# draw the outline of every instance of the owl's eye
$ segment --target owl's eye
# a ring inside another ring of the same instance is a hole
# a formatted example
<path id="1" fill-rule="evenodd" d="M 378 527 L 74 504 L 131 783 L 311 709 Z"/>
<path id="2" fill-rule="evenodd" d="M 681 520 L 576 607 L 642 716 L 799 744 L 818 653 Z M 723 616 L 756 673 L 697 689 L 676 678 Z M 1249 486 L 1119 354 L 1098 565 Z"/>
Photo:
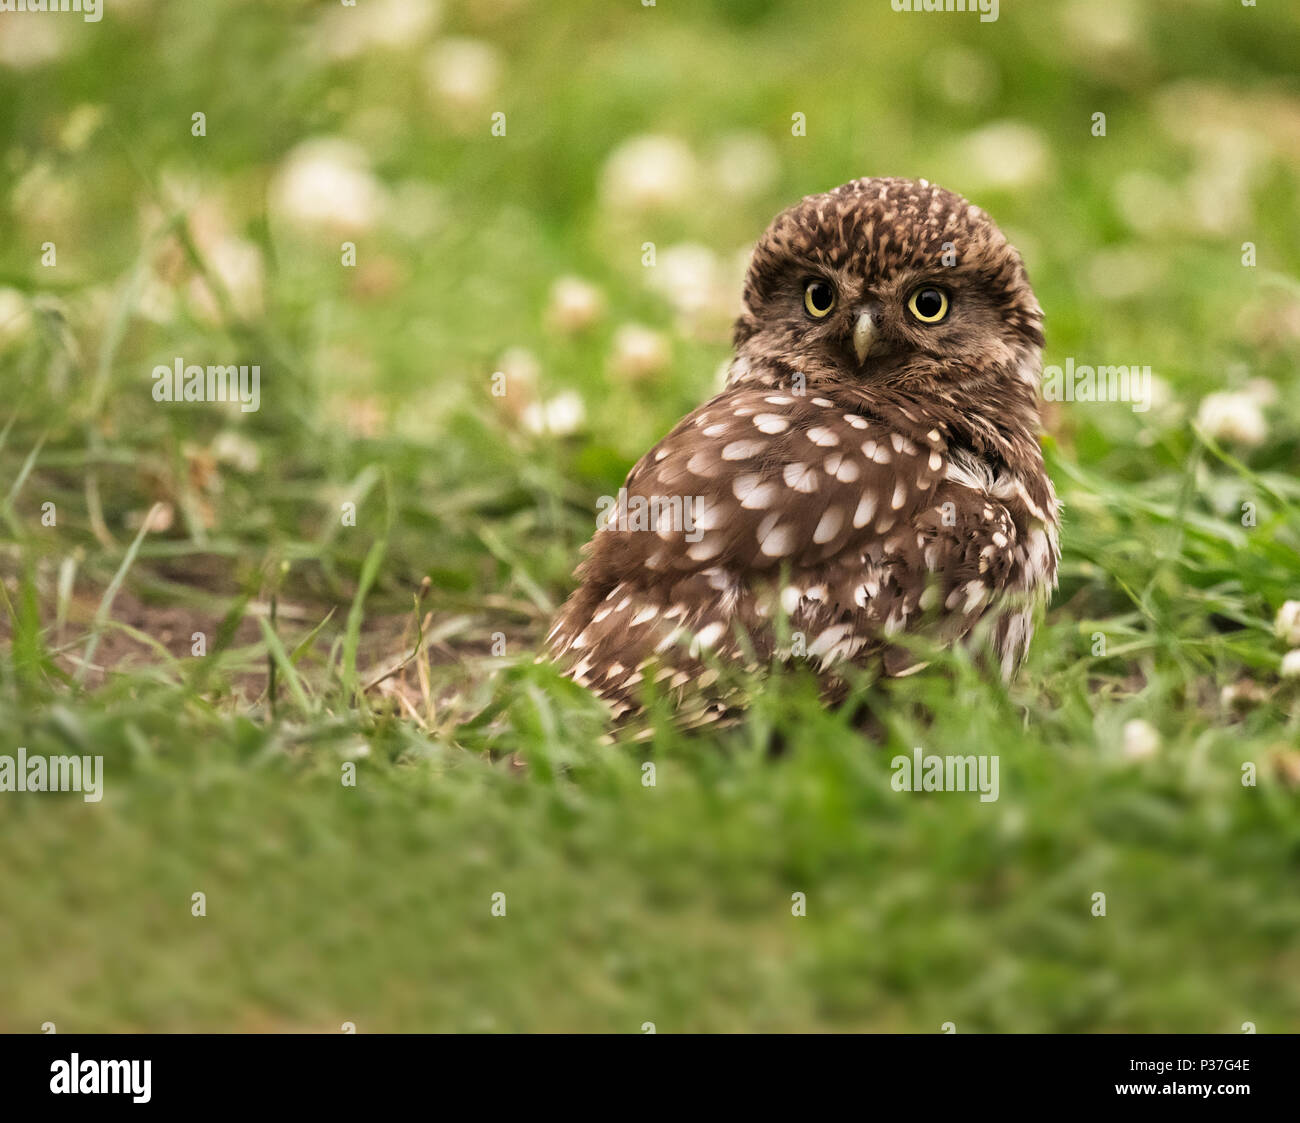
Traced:
<path id="1" fill-rule="evenodd" d="M 941 289 L 930 286 L 924 286 L 914 291 L 909 298 L 907 306 L 914 318 L 923 323 L 932 324 L 940 322 L 947 316 L 949 309 L 949 300 L 947 294 Z"/>
<path id="2" fill-rule="evenodd" d="M 812 280 L 805 286 L 804 300 L 805 308 L 809 315 L 815 319 L 821 319 L 828 315 L 834 307 L 835 301 L 835 292 L 833 288 L 828 282 L 821 280 Z"/>

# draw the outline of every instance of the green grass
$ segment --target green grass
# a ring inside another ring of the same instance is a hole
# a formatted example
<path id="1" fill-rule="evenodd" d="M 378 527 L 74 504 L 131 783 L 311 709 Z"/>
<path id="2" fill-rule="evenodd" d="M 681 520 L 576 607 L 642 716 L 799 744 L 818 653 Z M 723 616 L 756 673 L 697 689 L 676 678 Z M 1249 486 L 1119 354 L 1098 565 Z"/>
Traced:
<path id="1" fill-rule="evenodd" d="M 1003 4 L 998 22 L 845 3 L 445 4 L 440 26 L 343 60 L 318 50 L 318 22 L 351 11 L 329 3 L 167 5 L 138 0 L 93 25 L 54 15 L 62 54 L 20 71 L 0 42 L 0 386 L 0 753 L 103 755 L 106 796 L 0 794 L 0 1030 L 324 1030 L 698 1030 L 1043 1031 L 1299 1031 L 1300 682 L 1282 679 L 1275 613 L 1300 593 L 1300 80 L 1300 16 L 1212 3 Z M 607 745 L 600 706 L 533 658 L 596 514 L 638 455 L 710 391 L 728 348 L 724 314 L 684 324 L 641 263 L 642 243 L 706 245 L 731 292 L 731 263 L 787 202 L 863 174 L 928 175 L 984 204 L 1022 248 L 1048 321 L 1047 362 L 1149 363 L 1166 390 L 1152 411 L 1061 402 L 1046 411 L 1048 464 L 1065 504 L 1061 584 L 1018 681 L 992 684 L 956 655 L 907 680 L 857 685 L 882 730 L 872 742 L 796 668 L 765 684 L 740 727 L 685 735 L 660 713 L 646 745 Z M 289 150 L 321 135 L 357 143 L 388 198 L 367 230 L 296 230 L 272 201 Z M 645 132 L 680 138 L 702 165 L 697 187 L 661 210 L 620 211 L 600 189 L 611 151 Z M 261 409 L 154 402 L 150 372 L 173 361 L 261 364 Z M 997 753 L 1001 798 L 894 792 L 890 759 L 919 745 L 931 754 Z M 501 62 L 496 90 L 460 109 L 428 92 L 424 60 L 437 43 L 464 36 L 493 44 Z M 539 436 L 518 421 L 524 385 L 495 400 L 490 379 L 512 347 L 535 356 L 540 398 L 579 393 L 587 418 L 572 435 Z M 1249 447 L 1194 424 L 1205 395 L 1271 386 L 1264 439 Z M 775 169 L 740 196 L 717 186 L 712 155 L 735 132 L 759 137 Z M 606 309 L 587 332 L 559 332 L 546 314 L 552 281 L 571 273 L 600 287 Z M 619 326 L 635 321 L 664 333 L 672 357 L 648 378 L 627 377 L 613 360 Z M 970 134 L 1008 120 L 1032 130 L 1004 159 L 972 157 Z M 263 269 L 260 297 L 221 264 L 231 239 L 251 246 Z M 1138 719 L 1160 732 L 1152 757 L 1125 755 L 1123 728 Z M 998 181 L 1037 138 L 1040 171 Z M 165 504 L 167 528 L 141 531 L 152 504 Z M 357 268 L 339 264 L 344 240 L 357 243 Z"/>

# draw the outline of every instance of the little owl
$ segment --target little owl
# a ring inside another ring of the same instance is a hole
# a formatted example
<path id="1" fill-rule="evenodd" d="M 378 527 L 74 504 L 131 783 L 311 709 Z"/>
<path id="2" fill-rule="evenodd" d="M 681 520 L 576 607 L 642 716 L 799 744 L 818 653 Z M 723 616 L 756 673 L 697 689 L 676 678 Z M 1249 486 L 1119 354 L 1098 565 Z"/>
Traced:
<path id="1" fill-rule="evenodd" d="M 577 572 L 581 585 L 559 612 L 547 640 L 553 656 L 570 676 L 608 701 L 618 716 L 639 708 L 649 688 L 706 718 L 724 712 L 718 676 L 729 662 L 747 667 L 804 657 L 830 685 L 839 663 L 871 664 L 894 676 L 923 666 L 891 637 L 919 631 L 945 643 L 990 644 L 1004 676 L 1012 675 L 1029 645 L 1035 610 L 1056 584 L 1059 508 L 1037 439 L 1043 317 L 1018 253 L 983 210 L 924 180 L 868 177 L 806 199 L 778 215 L 752 253 L 725 389 L 684 418 L 635 465 Z"/>

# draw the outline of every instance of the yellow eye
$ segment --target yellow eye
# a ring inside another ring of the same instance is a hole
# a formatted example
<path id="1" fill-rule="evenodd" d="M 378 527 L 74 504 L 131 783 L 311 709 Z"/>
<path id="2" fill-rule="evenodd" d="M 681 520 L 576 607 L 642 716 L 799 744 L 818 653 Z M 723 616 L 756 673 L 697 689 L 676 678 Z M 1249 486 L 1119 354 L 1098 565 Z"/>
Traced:
<path id="1" fill-rule="evenodd" d="M 949 298 L 943 290 L 930 286 L 924 286 L 914 291 L 908 301 L 907 307 L 913 317 L 921 323 L 932 324 L 940 322 L 947 316 L 949 309 Z"/>
<path id="2" fill-rule="evenodd" d="M 804 301 L 805 307 L 809 315 L 815 319 L 822 319 L 831 312 L 835 304 L 835 291 L 828 282 L 821 280 L 812 280 L 805 286 Z"/>

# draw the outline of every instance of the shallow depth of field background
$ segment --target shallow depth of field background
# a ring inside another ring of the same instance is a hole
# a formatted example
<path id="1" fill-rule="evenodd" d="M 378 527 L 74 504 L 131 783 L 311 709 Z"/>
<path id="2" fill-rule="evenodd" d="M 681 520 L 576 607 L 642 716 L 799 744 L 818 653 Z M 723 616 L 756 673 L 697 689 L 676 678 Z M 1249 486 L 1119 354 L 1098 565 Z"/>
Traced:
<path id="1" fill-rule="evenodd" d="M 106 796 L 0 794 L 0 1031 L 360 1030 L 940 1031 L 1300 1030 L 1300 668 L 1284 677 L 1289 600 L 1300 599 L 1300 80 L 1300 11 L 1280 3 L 1003 0 L 1000 17 L 894 14 L 888 1 L 391 0 L 174 3 L 106 0 L 104 19 L 0 13 L 0 753 L 103 755 Z M 887 730 L 873 745 L 795 669 L 764 686 L 746 723 L 723 734 L 683 736 L 661 720 L 649 745 L 606 747 L 599 706 L 532 658 L 597 512 L 639 454 L 717 386 L 748 248 L 775 212 L 804 195 L 865 174 L 928 176 L 984 205 L 1021 248 L 1047 317 L 1049 363 L 1149 364 L 1159 380 L 1153 407 L 1061 402 L 1046 411 L 1048 463 L 1065 503 L 1061 585 L 1021 678 L 1007 689 L 953 658 L 912 679 L 860 687 Z M 891 791 L 889 758 L 912 750 L 1000 754 L 1001 799 Z M 261 365 L 261 409 L 153 402 L 151 369 L 176 360 Z"/>

